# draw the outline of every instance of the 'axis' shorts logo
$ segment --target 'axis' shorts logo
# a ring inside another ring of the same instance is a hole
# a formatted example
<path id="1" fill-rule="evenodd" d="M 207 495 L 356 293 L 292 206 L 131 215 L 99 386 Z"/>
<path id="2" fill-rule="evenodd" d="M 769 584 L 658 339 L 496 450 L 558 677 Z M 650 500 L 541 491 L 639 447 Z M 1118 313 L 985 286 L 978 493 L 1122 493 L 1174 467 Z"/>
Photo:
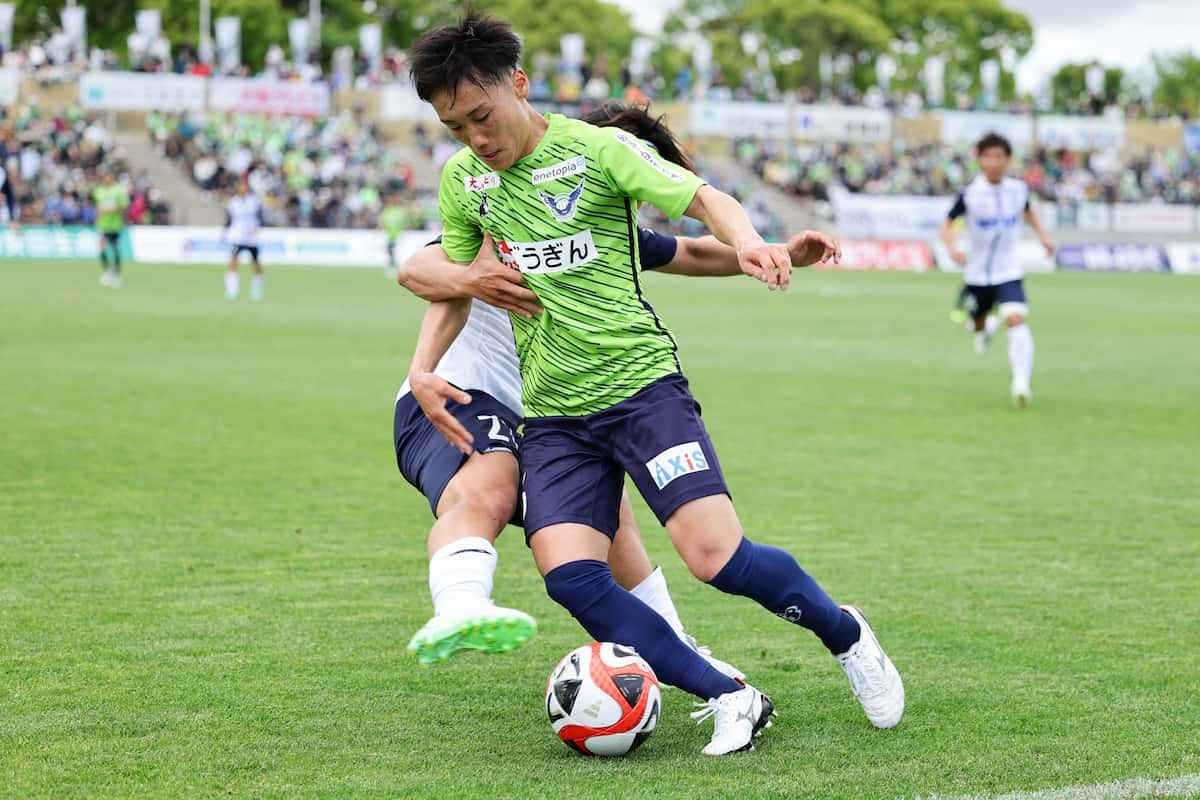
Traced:
<path id="1" fill-rule="evenodd" d="M 711 469 L 706 456 L 696 440 L 667 449 L 649 461 L 645 465 L 657 488 L 661 490 L 678 478 L 682 476 Z"/>

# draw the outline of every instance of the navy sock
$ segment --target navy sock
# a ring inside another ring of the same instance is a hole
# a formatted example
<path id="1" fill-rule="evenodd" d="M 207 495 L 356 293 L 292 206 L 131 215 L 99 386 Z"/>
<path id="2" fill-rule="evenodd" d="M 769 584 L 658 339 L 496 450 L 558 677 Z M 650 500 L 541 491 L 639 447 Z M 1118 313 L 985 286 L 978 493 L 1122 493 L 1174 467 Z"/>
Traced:
<path id="1" fill-rule="evenodd" d="M 789 553 L 778 548 L 753 542 L 744 537 L 730 560 L 709 583 L 721 591 L 753 599 L 770 611 L 788 621 L 812 630 L 835 656 L 845 652 L 859 639 L 860 629 L 856 620 L 833 602 L 816 581 L 803 570 Z"/>
<path id="2" fill-rule="evenodd" d="M 548 573 L 544 579 L 549 596 L 568 610 L 594 639 L 630 646 L 652 667 L 660 681 L 685 690 L 704 700 L 743 688 L 740 684 L 716 670 L 701 656 L 682 642 L 663 618 L 644 603 L 616 583 L 607 564 L 597 560 L 580 560 L 561 565 Z"/>

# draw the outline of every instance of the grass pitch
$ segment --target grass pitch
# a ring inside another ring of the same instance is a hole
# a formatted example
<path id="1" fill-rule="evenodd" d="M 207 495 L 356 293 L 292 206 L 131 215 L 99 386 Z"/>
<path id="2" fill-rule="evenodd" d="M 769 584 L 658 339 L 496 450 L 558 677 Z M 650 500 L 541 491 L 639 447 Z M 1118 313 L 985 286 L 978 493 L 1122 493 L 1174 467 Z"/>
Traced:
<path id="1" fill-rule="evenodd" d="M 862 604 L 907 682 L 906 720 L 894 731 L 871 730 L 833 661 L 810 634 L 691 580 L 649 514 L 639 511 L 649 550 L 664 567 L 689 630 L 772 695 L 782 715 L 753 754 L 710 760 L 698 754 L 710 730 L 689 722 L 690 697 L 669 690 L 659 731 L 630 759 L 585 760 L 553 738 L 540 703 L 549 667 L 588 637 L 546 596 L 518 530 L 501 537 L 496 599 L 537 615 L 541 633 L 524 651 L 500 658 L 471 654 L 436 669 L 419 668 L 403 647 L 428 614 L 424 544 L 429 508 L 397 475 L 390 441 L 392 397 L 406 370 L 421 306 L 374 270 L 270 270 L 265 303 L 224 301 L 219 268 L 131 266 L 121 291 L 101 289 L 91 264 L 3 263 L 0 287 L 0 797 L 589 797 L 886 798 L 1009 791 L 1200 772 L 1200 283 L 1186 277 L 1064 274 L 1029 280 L 1037 354 L 1032 409 L 1011 409 L 1003 336 L 984 358 L 946 317 L 956 284 L 952 276 L 803 273 L 790 293 L 774 296 L 748 281 L 647 277 L 648 293 L 676 335 L 748 532 L 789 549 L 841 601 Z"/>

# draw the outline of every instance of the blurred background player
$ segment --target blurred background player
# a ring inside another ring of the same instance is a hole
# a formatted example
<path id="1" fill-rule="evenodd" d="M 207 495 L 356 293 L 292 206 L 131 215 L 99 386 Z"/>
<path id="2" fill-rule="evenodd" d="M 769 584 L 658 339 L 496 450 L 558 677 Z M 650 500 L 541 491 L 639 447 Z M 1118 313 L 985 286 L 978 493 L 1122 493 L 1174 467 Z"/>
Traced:
<path id="1" fill-rule="evenodd" d="M 101 235 L 100 248 L 100 257 L 102 268 L 101 285 L 113 288 L 119 288 L 121 284 L 121 265 L 120 242 L 125 223 L 125 213 L 130 204 L 130 200 L 127 190 L 121 183 L 117 182 L 111 169 L 106 169 L 101 172 L 101 183 L 92 189 L 93 200 L 96 210 L 96 228 Z"/>
<path id="2" fill-rule="evenodd" d="M 248 180 L 244 176 L 238 181 L 237 192 L 228 202 L 226 223 L 228 240 L 231 246 L 231 253 L 225 278 L 225 291 L 228 299 L 235 300 L 239 294 L 238 260 L 243 251 L 250 255 L 254 270 L 250 293 L 251 300 L 260 301 L 264 294 L 264 276 L 259 254 L 258 235 L 263 222 L 262 204 L 258 197 L 250 191 Z"/>
<path id="3" fill-rule="evenodd" d="M 395 256 L 395 249 L 398 238 L 401 232 L 414 227 L 411 223 L 412 214 L 402 205 L 402 198 L 399 192 L 392 192 L 387 196 L 385 207 L 380 211 L 378 221 L 379 226 L 385 233 L 388 264 L 387 273 L 390 279 L 396 279 L 398 272 Z"/>
<path id="4" fill-rule="evenodd" d="M 0 157 L 0 191 L 3 195 L 4 203 L 0 210 L 4 215 L 0 222 L 7 224 L 14 233 L 19 232 L 19 206 L 16 201 L 11 179 L 8 170 L 3 166 L 7 159 Z"/>
<path id="5" fill-rule="evenodd" d="M 1011 143 L 999 134 L 989 133 L 977 143 L 976 151 L 980 172 L 955 198 L 955 202 L 941 228 L 941 237 L 952 259 L 964 268 L 964 288 L 960 296 L 972 322 L 977 352 L 986 352 L 998 323 L 989 322 L 989 314 L 995 307 L 1007 326 L 1008 347 L 1012 376 L 1010 392 L 1017 407 L 1025 407 L 1032 399 L 1031 378 L 1034 355 L 1034 341 L 1027 322 L 1028 310 L 1023 284 L 1023 270 L 1019 249 L 1019 238 L 1022 219 L 1032 227 L 1048 255 L 1053 255 L 1054 247 L 1029 202 L 1029 190 L 1024 181 L 1006 176 L 1012 153 Z M 952 222 L 960 217 L 965 219 L 968 238 L 968 253 L 958 248 Z"/>

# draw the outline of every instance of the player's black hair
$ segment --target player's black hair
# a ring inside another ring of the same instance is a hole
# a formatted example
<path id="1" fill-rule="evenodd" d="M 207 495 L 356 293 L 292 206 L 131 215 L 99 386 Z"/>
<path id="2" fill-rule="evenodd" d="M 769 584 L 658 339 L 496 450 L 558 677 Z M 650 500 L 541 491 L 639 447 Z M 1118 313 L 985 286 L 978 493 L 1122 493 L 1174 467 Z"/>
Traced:
<path id="1" fill-rule="evenodd" d="M 976 155 L 982 155 L 986 150 L 998 147 L 1002 149 L 1007 157 L 1011 157 L 1012 153 L 1012 146 L 1009 140 L 1005 137 L 995 132 L 988 132 L 976 143 Z"/>
<path id="2" fill-rule="evenodd" d="M 601 127 L 618 127 L 651 145 L 665 159 L 691 172 L 697 172 L 695 167 L 663 120 L 663 116 L 652 116 L 646 107 L 627 105 L 610 100 L 584 116 L 583 121 Z"/>
<path id="3" fill-rule="evenodd" d="M 521 42 L 508 22 L 480 15 L 468 10 L 467 15 L 459 24 L 437 28 L 423 33 L 409 48 L 410 71 L 418 96 L 427 103 L 437 92 L 448 91 L 452 98 L 462 81 L 468 81 L 483 89 L 505 81 L 519 65 L 521 54 Z"/>

